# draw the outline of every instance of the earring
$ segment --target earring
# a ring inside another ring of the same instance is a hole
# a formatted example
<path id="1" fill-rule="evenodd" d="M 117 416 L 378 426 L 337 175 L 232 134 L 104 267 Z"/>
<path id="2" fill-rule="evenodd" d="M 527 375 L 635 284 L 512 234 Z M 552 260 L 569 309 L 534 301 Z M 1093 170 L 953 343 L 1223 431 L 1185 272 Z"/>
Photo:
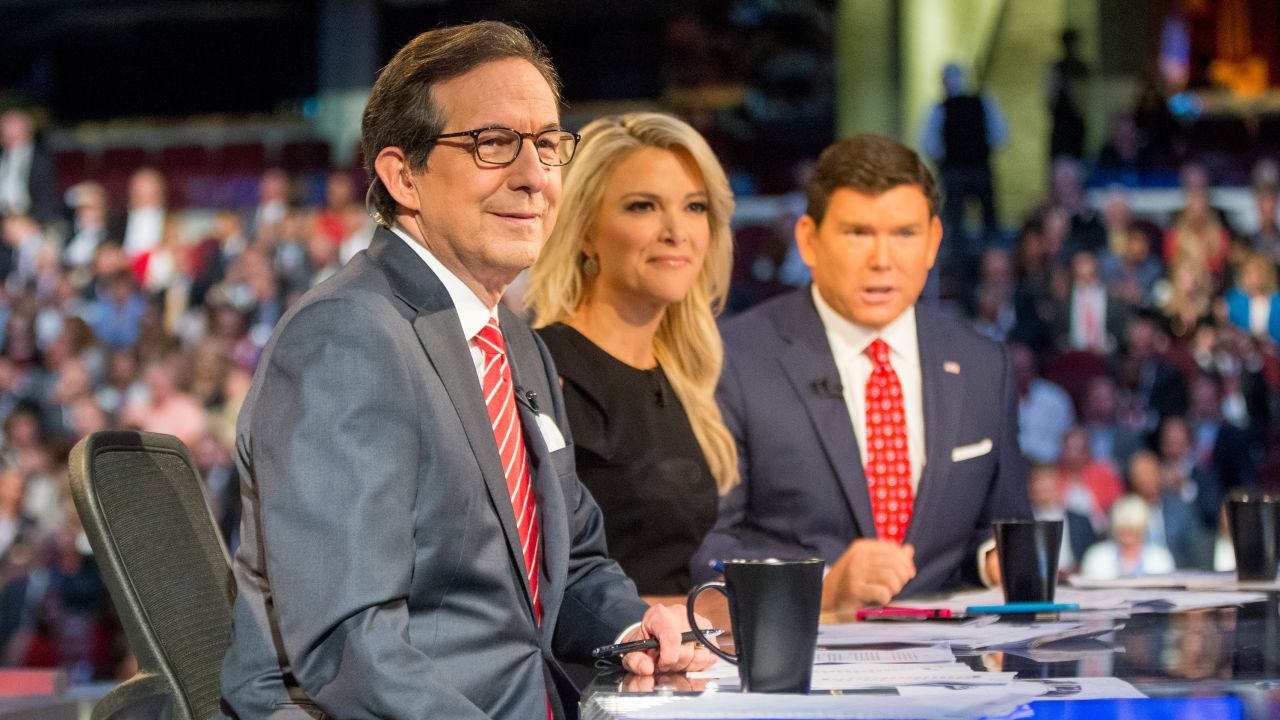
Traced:
<path id="1" fill-rule="evenodd" d="M 588 277 L 593 277 L 599 274 L 600 268 L 597 260 L 593 257 L 587 256 L 582 264 L 583 273 Z"/>

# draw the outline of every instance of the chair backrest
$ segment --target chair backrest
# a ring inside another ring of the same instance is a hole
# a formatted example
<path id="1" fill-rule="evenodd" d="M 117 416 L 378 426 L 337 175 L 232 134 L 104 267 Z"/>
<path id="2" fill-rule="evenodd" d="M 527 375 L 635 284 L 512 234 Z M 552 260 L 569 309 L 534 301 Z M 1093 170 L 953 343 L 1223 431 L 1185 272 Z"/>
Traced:
<path id="1" fill-rule="evenodd" d="M 71 485 L 76 506 L 139 666 L 139 675 L 166 681 L 175 718 L 203 719 L 217 714 L 219 709 L 219 669 L 229 641 L 235 587 L 227 551 L 203 494 L 199 474 L 186 447 L 175 437 L 156 433 L 109 431 L 92 434 L 76 445 L 70 459 Z"/>

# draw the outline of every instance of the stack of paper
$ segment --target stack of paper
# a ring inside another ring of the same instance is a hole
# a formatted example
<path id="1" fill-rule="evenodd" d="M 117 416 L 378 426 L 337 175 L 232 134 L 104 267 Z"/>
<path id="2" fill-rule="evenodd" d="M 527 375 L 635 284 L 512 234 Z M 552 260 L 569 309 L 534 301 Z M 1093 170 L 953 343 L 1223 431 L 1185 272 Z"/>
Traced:
<path id="1" fill-rule="evenodd" d="M 585 720 L 624 718 L 631 720 L 776 718 L 784 720 L 822 718 L 845 720 L 864 718 L 921 718 L 931 720 L 954 720 L 977 717 L 1000 718 L 1030 717 L 1026 704 L 1035 701 L 1074 700 L 1109 698 L 1141 698 L 1145 696 L 1128 683 L 1115 678 L 1058 678 L 1042 680 L 1017 681 L 1004 685 L 972 686 L 906 686 L 893 693 L 841 695 L 838 691 L 805 695 L 783 694 L 762 694 L 710 691 L 695 696 L 615 694 L 598 693 L 590 699 L 584 713 Z"/>
<path id="2" fill-rule="evenodd" d="M 1250 591 L 1280 591 L 1280 578 L 1270 581 L 1240 581 L 1234 572 L 1221 573 L 1197 571 L 1182 571 L 1161 575 L 1146 575 L 1138 577 L 1103 580 L 1088 579 L 1078 575 L 1071 576 L 1068 581 L 1073 588 L 1111 589 L 1122 588 L 1155 589 Z"/>
<path id="3" fill-rule="evenodd" d="M 825 625 L 819 627 L 818 644 L 824 647 L 850 647 L 899 643 L 929 645 L 944 643 L 957 650 L 972 650 L 988 648 L 1036 646 L 1068 638 L 1093 637 L 1111 632 L 1116 627 L 1109 622 L 1082 622 L 1012 623 L 998 622 L 997 616 L 989 616 L 965 622 L 867 622 Z"/>
<path id="4" fill-rule="evenodd" d="M 1008 686 L 1013 682 L 1016 673 L 977 672 L 963 663 L 954 662 L 945 664 L 833 664 L 815 665 L 811 683 L 811 691 L 818 692 L 880 688 L 886 689 L 917 685 L 975 686 L 985 685 Z M 717 683 L 720 690 L 738 690 L 740 685 L 736 671 L 730 676 L 720 678 Z M 701 674 L 689 673 L 690 677 L 701 677 Z"/>
<path id="5" fill-rule="evenodd" d="M 1185 610 L 1235 606 L 1266 599 L 1265 593 L 1229 591 L 1177 591 L 1166 588 L 1157 590 L 1127 587 L 1099 589 L 1068 587 L 1058 587 L 1055 596 L 1055 602 L 1076 604 L 1084 611 L 1166 612 Z M 940 600 L 910 601 L 910 606 L 924 608 L 944 608 L 956 613 L 963 613 L 967 607 L 979 605 L 996 605 L 1004 602 L 1002 591 L 997 588 L 955 594 Z"/>

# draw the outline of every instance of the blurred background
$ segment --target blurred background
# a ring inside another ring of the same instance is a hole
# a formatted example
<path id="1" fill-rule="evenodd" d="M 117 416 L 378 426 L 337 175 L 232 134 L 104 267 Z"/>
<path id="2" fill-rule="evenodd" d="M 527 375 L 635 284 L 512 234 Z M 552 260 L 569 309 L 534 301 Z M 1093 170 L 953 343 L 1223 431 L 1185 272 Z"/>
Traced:
<path id="1" fill-rule="evenodd" d="M 1033 463 L 1030 485 L 1038 516 L 1069 519 L 1062 565 L 1072 571 L 1105 572 L 1087 556 L 1098 545 L 1122 559 L 1111 572 L 1142 572 L 1147 547 L 1162 548 L 1178 568 L 1228 569 L 1235 560 L 1219 524 L 1218 503 L 1230 491 L 1280 485 L 1280 396 L 1277 196 L 1280 189 L 1280 6 L 1272 0 L 800 0 L 459 2 L 450 0 L 0 0 L 0 423 L 0 665 L 65 668 L 76 682 L 128 677 L 134 667 L 68 495 L 66 462 L 73 443 L 97 429 L 132 427 L 175 434 L 193 450 L 224 537 L 236 545 L 239 502 L 233 443 L 235 417 L 271 328 L 294 300 L 367 245 L 373 229 L 363 203 L 368 180 L 357 147 L 360 114 L 376 72 L 405 41 L 434 26 L 480 19 L 517 20 L 545 42 L 564 78 L 569 129 L 605 113 L 658 108 L 682 115 L 705 134 L 729 172 L 738 203 L 731 313 L 809 281 L 790 234 L 804 207 L 802 188 L 817 152 L 838 137 L 870 131 L 899 138 L 931 158 L 946 189 L 944 252 L 925 295 L 1010 347 L 1018 375 L 1022 447 Z"/>

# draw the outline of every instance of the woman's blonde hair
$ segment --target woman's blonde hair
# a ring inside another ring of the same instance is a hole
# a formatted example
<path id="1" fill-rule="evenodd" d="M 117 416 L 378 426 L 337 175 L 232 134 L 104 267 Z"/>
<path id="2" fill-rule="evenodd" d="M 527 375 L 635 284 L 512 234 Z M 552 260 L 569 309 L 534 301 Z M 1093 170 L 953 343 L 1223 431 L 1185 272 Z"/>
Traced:
<path id="1" fill-rule="evenodd" d="M 723 362 L 723 347 L 714 319 L 723 306 L 727 294 L 732 262 L 732 237 L 730 226 L 734 203 L 727 176 L 706 141 L 688 124 L 668 114 L 641 112 L 599 118 L 582 129 L 582 139 L 572 163 L 565 167 L 562 202 L 555 228 L 532 269 L 527 300 L 534 314 L 534 328 L 568 320 L 588 298 L 591 282 L 584 270 L 582 243 L 596 224 L 605 188 L 614 169 L 636 150 L 650 147 L 673 151 L 696 164 L 707 188 L 710 241 L 702 268 L 690 290 L 682 300 L 667 308 L 654 339 L 654 353 L 683 406 L 721 495 L 738 483 L 736 444 L 724 424 L 713 395 Z"/>

